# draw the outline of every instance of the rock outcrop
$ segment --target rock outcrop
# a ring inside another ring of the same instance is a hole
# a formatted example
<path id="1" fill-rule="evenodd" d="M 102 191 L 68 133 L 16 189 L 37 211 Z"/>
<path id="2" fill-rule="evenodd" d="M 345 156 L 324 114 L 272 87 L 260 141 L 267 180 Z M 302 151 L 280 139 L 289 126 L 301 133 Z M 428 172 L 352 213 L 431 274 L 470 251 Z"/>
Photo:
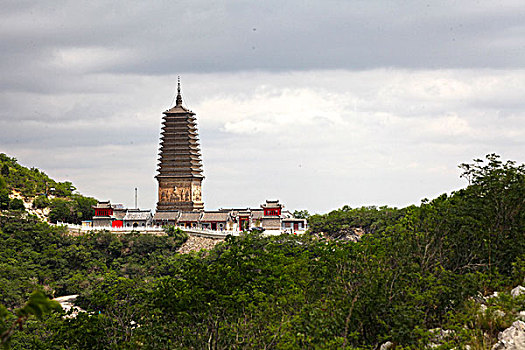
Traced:
<path id="1" fill-rule="evenodd" d="M 498 335 L 498 341 L 492 348 L 492 350 L 521 350 L 525 349 L 525 322 L 518 320 L 513 323 L 512 326 L 506 329 Z"/>
<path id="2" fill-rule="evenodd" d="M 525 287 L 524 287 L 520 285 L 511 290 L 511 295 L 513 298 L 517 298 L 518 296 L 523 295 L 525 294 Z"/>
<path id="3" fill-rule="evenodd" d="M 380 346 L 380 350 L 391 350 L 395 348 L 395 347 L 394 343 L 393 343 L 389 341 L 388 341 L 384 343 Z"/>
<path id="4" fill-rule="evenodd" d="M 216 244 L 224 240 L 221 238 L 212 238 L 202 237 L 190 235 L 187 241 L 179 248 L 178 253 L 185 254 L 194 251 L 199 251 L 204 249 L 209 250 L 213 248 Z"/>
<path id="5" fill-rule="evenodd" d="M 70 314 L 65 316 L 67 318 L 71 318 L 76 317 L 79 312 L 86 312 L 86 311 L 74 305 L 75 300 L 77 299 L 78 295 L 66 295 L 68 296 L 63 296 L 55 298 L 53 300 L 58 302 L 67 314 L 70 310 L 74 310 Z"/>
<path id="6" fill-rule="evenodd" d="M 23 201 L 25 210 L 30 214 L 38 217 L 41 221 L 50 222 L 48 217 L 50 212 L 50 208 L 48 207 L 40 209 L 34 207 L 33 205 L 34 197 L 24 197 L 19 191 L 13 190 L 10 195 L 9 194 L 10 199 L 19 199 Z M 53 196 L 49 196 L 49 198 L 54 198 Z"/>

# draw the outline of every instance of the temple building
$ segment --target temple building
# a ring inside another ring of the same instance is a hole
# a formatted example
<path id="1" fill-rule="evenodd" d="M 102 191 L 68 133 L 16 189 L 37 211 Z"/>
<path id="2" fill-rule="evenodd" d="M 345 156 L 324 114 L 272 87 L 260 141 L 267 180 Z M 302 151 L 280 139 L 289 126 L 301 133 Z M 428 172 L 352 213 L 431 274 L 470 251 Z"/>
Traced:
<path id="1" fill-rule="evenodd" d="M 99 201 L 96 206 L 91 206 L 94 211 L 94 215 L 92 219 L 92 227 L 111 227 L 112 223 L 115 219 L 113 215 L 114 209 L 110 202 L 111 201 Z"/>
<path id="2" fill-rule="evenodd" d="M 163 226 L 174 225 L 180 228 L 220 231 L 245 231 L 256 230 L 263 231 L 268 234 L 279 234 L 284 232 L 291 233 L 301 233 L 307 230 L 307 220 L 294 217 L 293 213 L 284 209 L 284 206 L 277 200 L 265 200 L 267 201 L 258 208 L 224 208 L 213 211 L 187 212 L 175 211 L 170 211 L 156 212 L 153 217 L 152 226 Z"/>
<path id="3" fill-rule="evenodd" d="M 141 230 L 153 227 L 175 226 L 184 229 L 189 229 L 236 232 L 257 230 L 268 234 L 295 233 L 304 233 L 308 227 L 306 219 L 295 218 L 293 214 L 289 211 L 277 200 L 267 200 L 257 208 L 223 208 L 212 211 L 157 211 L 153 216 L 150 210 L 126 208 L 121 204 L 113 204 L 109 201 L 100 201 L 93 207 L 95 214 L 92 220 L 82 222 L 84 226 L 102 229 L 132 229 Z"/>
<path id="4" fill-rule="evenodd" d="M 158 184 L 158 199 L 156 211 L 182 211 L 187 212 L 204 210 L 204 205 L 202 198 L 201 182 L 204 178 L 203 174 L 201 157 L 195 113 L 183 106 L 179 79 L 175 106 L 164 112 L 160 142 L 158 173 L 156 177 Z"/>
<path id="5" fill-rule="evenodd" d="M 153 216 L 150 210 L 132 209 L 128 209 L 122 221 L 124 227 L 133 227 L 133 228 L 150 226 Z"/>
<path id="6" fill-rule="evenodd" d="M 269 233 L 292 232 L 305 232 L 307 225 L 306 220 L 294 218 L 293 214 L 288 211 L 283 210 L 283 205 L 277 200 L 268 200 L 258 208 L 222 209 L 211 211 L 204 211 L 204 204 L 202 200 L 202 189 L 203 171 L 195 113 L 183 106 L 179 78 L 175 106 L 164 112 L 160 142 L 159 161 L 156 178 L 158 182 L 158 199 L 156 211 L 151 221 L 153 226 L 161 226 L 174 225 L 181 228 L 220 231 L 247 231 L 255 229 Z M 124 221 L 125 227 L 128 222 Z"/>
<path id="7" fill-rule="evenodd" d="M 100 201 L 91 209 L 94 209 L 94 215 L 91 221 L 87 221 L 83 222 L 83 225 L 92 227 L 105 228 L 111 227 L 111 228 L 134 227 L 132 228 L 141 227 L 146 227 L 151 225 L 153 217 L 151 210 L 130 209 L 126 208 L 121 204 L 113 204 L 109 201 Z"/>
<path id="8" fill-rule="evenodd" d="M 267 200 L 257 208 L 225 208 L 212 211 L 204 211 L 201 185 L 204 180 L 195 113 L 183 106 L 179 79 L 175 106 L 164 112 L 160 142 L 158 173 L 155 177 L 158 182 L 158 199 L 156 211 L 153 216 L 150 210 L 127 209 L 120 205 L 113 205 L 108 201 L 100 201 L 93 207 L 95 214 L 91 222 L 86 221 L 83 225 L 97 228 L 144 229 L 151 227 L 157 228 L 171 225 L 184 229 L 238 232 L 254 230 L 263 231 L 268 234 L 293 233 L 304 233 L 307 228 L 307 220 L 297 218 L 277 200 Z"/>

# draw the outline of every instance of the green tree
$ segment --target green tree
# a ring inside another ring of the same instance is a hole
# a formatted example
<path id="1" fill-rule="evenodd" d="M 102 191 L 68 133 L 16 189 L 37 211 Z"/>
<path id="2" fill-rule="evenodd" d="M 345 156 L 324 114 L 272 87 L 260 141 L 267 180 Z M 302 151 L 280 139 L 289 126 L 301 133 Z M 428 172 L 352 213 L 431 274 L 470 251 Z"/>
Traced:
<path id="1" fill-rule="evenodd" d="M 311 216 L 310 215 L 308 211 L 309 210 L 295 210 L 293 214 L 294 217 L 302 219 L 307 219 Z"/>
<path id="2" fill-rule="evenodd" d="M 58 311 L 63 310 L 58 302 L 50 300 L 40 291 L 35 291 L 30 295 L 26 304 L 21 308 L 16 310 L 15 313 L 17 317 L 12 322 L 10 326 L 8 326 L 10 316 L 4 306 L 0 305 L 0 344 L 3 346 L 8 346 L 12 336 L 17 330 L 21 330 L 25 322 L 32 316 L 34 316 L 38 319 L 42 319 L 43 316 L 53 311 Z"/>
<path id="3" fill-rule="evenodd" d="M 51 200 L 49 217 L 50 221 L 55 223 L 59 222 L 75 223 L 78 219 L 75 211 L 73 203 L 69 200 L 58 198 L 56 198 Z"/>
<path id="4" fill-rule="evenodd" d="M 9 205 L 9 209 L 14 210 L 25 210 L 24 202 L 20 199 L 19 198 L 15 198 L 11 200 Z"/>
<path id="5" fill-rule="evenodd" d="M 56 196 L 63 197 L 68 197 L 72 195 L 74 190 L 76 189 L 72 184 L 72 183 L 68 181 L 60 183 L 56 183 L 54 187 L 55 188 L 54 193 Z"/>
<path id="6" fill-rule="evenodd" d="M 97 204 L 97 200 L 93 198 L 84 196 L 77 194 L 73 194 L 71 198 L 72 198 L 75 204 L 74 210 L 76 211 L 77 220 L 80 221 L 84 220 L 88 220 L 92 218 L 94 213 L 94 209 L 92 207 Z"/>
<path id="7" fill-rule="evenodd" d="M 10 200 L 9 195 L 9 191 L 6 189 L 1 189 L 0 192 L 0 209 L 4 210 L 9 209 Z"/>
<path id="8" fill-rule="evenodd" d="M 189 238 L 188 234 L 181 229 L 173 225 L 169 225 L 164 227 L 164 231 L 169 237 L 173 237 L 177 239 L 179 239 L 184 242 Z"/>
<path id="9" fill-rule="evenodd" d="M 33 207 L 38 209 L 42 209 L 48 207 L 50 204 L 50 200 L 46 197 L 42 195 L 37 197 L 36 197 L 33 202 Z"/>
<path id="10" fill-rule="evenodd" d="M 463 203 L 465 210 L 463 215 L 472 218 L 472 223 L 478 234 L 472 238 L 476 240 L 483 240 L 480 253 L 492 272 L 494 267 L 500 271 L 510 272 L 512 263 L 525 249 L 525 164 L 518 165 L 513 161 L 502 162 L 497 154 L 488 154 L 485 161 L 477 159 L 472 164 L 461 164 L 460 167 L 463 171 L 462 176 L 468 180 L 470 185 L 466 189 L 459 191 L 456 195 Z"/>
<path id="11" fill-rule="evenodd" d="M 7 164 L 3 164 L 1 170 L 1 175 L 5 177 L 8 177 L 10 173 L 9 166 Z"/>

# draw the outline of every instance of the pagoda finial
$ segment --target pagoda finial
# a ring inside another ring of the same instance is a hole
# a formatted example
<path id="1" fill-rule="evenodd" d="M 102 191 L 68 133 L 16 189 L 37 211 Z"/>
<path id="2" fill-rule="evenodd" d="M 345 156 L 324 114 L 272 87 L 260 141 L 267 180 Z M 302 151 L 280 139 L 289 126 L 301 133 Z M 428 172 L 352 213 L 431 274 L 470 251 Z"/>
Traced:
<path id="1" fill-rule="evenodd" d="M 180 89 L 180 76 L 178 76 L 178 86 L 177 91 L 176 106 L 182 106 L 181 87 Z"/>

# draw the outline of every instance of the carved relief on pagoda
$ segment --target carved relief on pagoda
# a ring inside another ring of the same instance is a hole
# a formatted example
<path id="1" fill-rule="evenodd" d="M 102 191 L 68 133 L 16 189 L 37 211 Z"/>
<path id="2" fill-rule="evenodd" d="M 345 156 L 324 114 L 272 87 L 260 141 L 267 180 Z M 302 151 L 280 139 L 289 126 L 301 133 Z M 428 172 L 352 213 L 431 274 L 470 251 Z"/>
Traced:
<path id="1" fill-rule="evenodd" d="M 177 182 L 171 183 L 162 184 L 159 189 L 159 202 L 165 203 L 168 202 L 172 203 L 177 202 L 187 202 L 191 200 L 191 187 L 190 183 L 186 182 Z"/>
<path id="2" fill-rule="evenodd" d="M 200 183 L 193 183 L 192 185 L 193 201 L 197 202 L 201 202 L 202 200 L 201 187 Z"/>

